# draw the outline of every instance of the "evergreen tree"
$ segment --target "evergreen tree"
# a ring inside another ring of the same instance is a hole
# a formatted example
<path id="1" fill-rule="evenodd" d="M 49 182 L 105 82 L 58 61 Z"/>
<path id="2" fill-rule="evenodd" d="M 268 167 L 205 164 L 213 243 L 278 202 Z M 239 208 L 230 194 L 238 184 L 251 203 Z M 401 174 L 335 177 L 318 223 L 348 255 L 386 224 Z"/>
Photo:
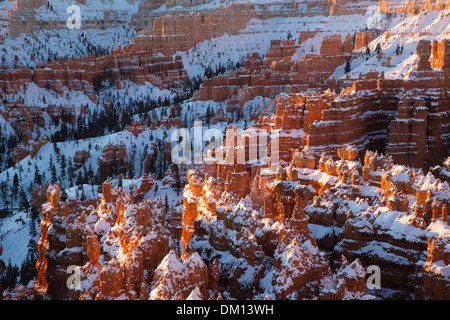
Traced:
<path id="1" fill-rule="evenodd" d="M 37 185 L 42 185 L 42 177 L 39 171 L 39 167 L 38 169 L 37 164 L 35 164 L 35 168 L 34 183 Z"/>
<path id="2" fill-rule="evenodd" d="M 30 208 L 30 202 L 29 204 L 28 198 L 25 192 L 22 187 L 20 194 L 20 206 L 26 210 L 28 213 L 28 211 Z"/>
<path id="3" fill-rule="evenodd" d="M 19 189 L 19 178 L 17 172 L 14 175 L 12 189 L 11 189 L 13 193 L 13 195 L 14 197 L 17 193 Z"/>
<path id="4" fill-rule="evenodd" d="M 66 159 L 64 154 L 62 154 L 60 160 L 61 158 L 60 162 L 61 176 L 61 181 L 63 177 L 64 178 L 65 178 L 66 172 Z"/>
<path id="5" fill-rule="evenodd" d="M 206 116 L 206 122 L 208 126 L 210 125 L 211 117 L 211 109 L 209 105 L 207 108 L 205 118 Z"/>
<path id="6" fill-rule="evenodd" d="M 27 255 L 20 268 L 20 272 L 19 274 L 20 278 L 19 283 L 26 285 L 32 280 L 37 277 L 36 262 L 38 257 L 36 248 L 37 244 L 34 239 L 30 239 L 27 246 L 28 250 Z"/>
<path id="7" fill-rule="evenodd" d="M 168 198 L 167 193 L 166 193 L 164 205 L 166 214 L 168 214 L 169 208 Z"/>
<path id="8" fill-rule="evenodd" d="M 158 190 L 158 186 L 160 185 L 156 184 L 155 186 L 154 195 L 155 195 L 155 197 Z"/>
<path id="9" fill-rule="evenodd" d="M 49 167 L 51 174 L 51 183 L 52 183 L 56 182 L 57 178 L 56 167 L 53 162 L 53 158 L 51 157 L 50 156 Z"/>
<path id="10" fill-rule="evenodd" d="M 19 269 L 16 265 L 12 266 L 11 261 L 9 258 L 9 262 L 3 275 L 1 281 L 3 288 L 13 288 L 16 286 L 18 279 L 19 273 Z M 2 263 L 1 260 L 0 263 Z"/>
<path id="11" fill-rule="evenodd" d="M 68 195 L 66 189 L 62 189 L 61 194 L 61 201 L 63 201 L 63 202 L 67 201 L 68 197 Z"/>
<path id="12" fill-rule="evenodd" d="M 351 70 L 350 59 L 348 59 L 346 63 L 344 71 L 346 74 L 350 72 Z"/>
<path id="13" fill-rule="evenodd" d="M 378 55 L 381 51 L 381 45 L 382 44 L 378 43 L 375 50 Z"/>
<path id="14" fill-rule="evenodd" d="M 181 190 L 181 186 L 180 171 L 179 166 L 177 164 L 173 164 L 173 169 L 175 173 L 175 182 L 177 195 L 179 195 L 179 194 Z"/>

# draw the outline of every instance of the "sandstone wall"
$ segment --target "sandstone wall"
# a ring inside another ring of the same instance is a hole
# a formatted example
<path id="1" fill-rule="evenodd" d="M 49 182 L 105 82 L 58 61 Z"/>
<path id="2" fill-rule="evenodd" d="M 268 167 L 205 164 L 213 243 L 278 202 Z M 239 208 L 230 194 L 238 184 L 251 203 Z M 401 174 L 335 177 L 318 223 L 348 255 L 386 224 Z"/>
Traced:
<path id="1" fill-rule="evenodd" d="M 299 45 L 289 40 L 282 41 L 278 40 L 272 41 L 264 59 L 259 58 L 258 54 L 248 54 L 240 69 L 233 72 L 229 72 L 210 79 L 205 79 L 199 90 L 194 95 L 194 100 L 207 100 L 222 101 L 227 100 L 227 110 L 232 111 L 242 107 L 245 102 L 259 96 L 274 98 L 278 94 L 282 92 L 297 92 L 311 88 L 318 88 L 322 86 L 327 78 L 333 73 L 336 67 L 345 62 L 352 52 L 350 45 L 349 47 L 350 36 L 345 36 L 344 42 L 339 34 L 322 39 L 319 55 L 307 54 L 297 61 L 290 60 L 305 37 L 312 37 L 313 33 L 300 36 Z"/>
<path id="2" fill-rule="evenodd" d="M 445 0 L 432 0 L 404 1 L 406 0 L 401 1 L 379 0 L 379 6 L 380 10 L 385 13 L 409 13 L 418 14 L 418 13 L 430 10 L 434 10 L 438 11 L 443 10 L 450 8 L 450 3 Z"/>
<path id="3" fill-rule="evenodd" d="M 161 89 L 169 89 L 177 91 L 182 95 L 184 94 L 184 86 L 189 80 L 180 57 L 162 56 L 149 48 L 135 45 L 131 45 L 124 48 L 119 48 L 108 55 L 99 57 L 89 56 L 78 59 L 60 59 L 54 62 L 37 64 L 35 68 L 31 69 L 16 64 L 12 70 L 5 66 L 0 70 L 0 89 L 6 94 L 17 93 L 24 84 L 33 82 L 39 87 L 53 90 L 62 95 L 65 87 L 71 90 L 84 92 L 92 101 L 97 100 L 93 90 L 104 80 L 111 79 L 114 85 L 120 90 L 122 86 L 121 80 L 129 80 L 141 85 L 148 82 Z"/>

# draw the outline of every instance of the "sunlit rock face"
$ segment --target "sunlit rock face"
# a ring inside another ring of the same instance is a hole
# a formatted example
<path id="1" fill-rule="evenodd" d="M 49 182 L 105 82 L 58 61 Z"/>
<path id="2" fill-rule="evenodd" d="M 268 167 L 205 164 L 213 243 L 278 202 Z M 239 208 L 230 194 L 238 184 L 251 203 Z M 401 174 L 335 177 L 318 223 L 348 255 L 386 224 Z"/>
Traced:
<path id="1" fill-rule="evenodd" d="M 268 297 L 275 299 L 373 299 L 377 291 L 367 290 L 365 268 L 376 266 L 380 267 L 383 292 L 377 294 L 383 298 L 404 297 L 446 299 L 449 279 L 447 274 L 448 212 L 450 201 L 450 186 L 429 173 L 425 175 L 419 170 L 395 164 L 390 157 L 367 151 L 361 163 L 356 146 L 346 145 L 337 150 L 337 161 L 324 152 L 318 160 L 308 148 L 293 152 L 292 161 L 264 183 L 266 187 L 262 207 L 249 196 L 226 191 L 227 179 L 206 175 L 199 169 L 188 172 L 188 183 L 183 193 L 182 247 L 177 246 L 161 201 L 136 201 L 120 188 L 112 189 L 109 182 L 104 183 L 101 196 L 97 200 L 60 202 L 60 186 L 50 186 L 47 191 L 47 203 L 43 205 L 42 235 L 39 243 L 38 278 L 34 286 L 18 287 L 6 293 L 5 298 L 138 299 L 220 299 L 224 298 L 253 299 Z M 68 290 L 66 269 L 72 265 L 77 266 L 82 284 L 74 290 Z M 153 178 L 146 177 L 141 188 L 146 189 Z M 448 166 L 445 162 L 441 168 L 440 173 Z"/>
<path id="2" fill-rule="evenodd" d="M 417 14 L 421 12 L 432 10 L 438 11 L 450 8 L 448 1 L 436 0 L 429 1 L 421 0 L 412 2 L 403 0 L 397 1 L 381 0 L 379 3 L 379 7 L 382 12 L 391 13 L 410 13 Z"/>
<path id="3" fill-rule="evenodd" d="M 161 202 L 148 200 L 134 204 L 132 199 L 126 192 L 119 188 L 112 189 L 108 181 L 104 183 L 102 196 L 97 200 L 93 199 L 82 202 L 78 200 L 70 200 L 66 202 L 60 202 L 60 189 L 58 185 L 49 187 L 47 194 L 48 203 L 43 205 L 43 219 L 41 223 L 42 234 L 38 245 L 39 257 L 37 265 L 39 273 L 35 288 L 35 295 L 47 296 L 56 299 L 126 299 L 147 298 L 147 292 L 141 288 L 151 284 L 154 272 L 169 250 L 169 246 L 173 245 L 166 223 L 164 208 Z M 69 290 L 66 283 L 67 277 L 66 269 L 70 266 L 76 266 L 80 281 L 74 290 Z"/>
<path id="4" fill-rule="evenodd" d="M 349 283 L 345 290 L 332 285 L 333 291 L 325 286 L 314 287 L 313 283 L 323 283 L 324 279 L 337 279 L 349 263 L 344 259 L 334 258 L 343 256 L 356 260 L 352 266 L 353 271 L 375 266 L 381 269 L 381 284 L 384 290 L 377 292 L 380 298 L 407 298 L 444 297 L 447 278 L 444 270 L 448 263 L 438 253 L 445 249 L 448 238 L 448 221 L 447 214 L 450 198 L 448 183 L 438 179 L 430 173 L 426 175 L 420 170 L 396 164 L 391 157 L 367 150 L 362 160 L 355 145 L 346 145 L 338 149 L 335 160 L 325 150 L 318 160 L 308 148 L 295 151 L 290 164 L 284 168 L 279 168 L 271 180 L 265 180 L 266 187 L 263 206 L 253 199 L 252 195 L 242 197 L 226 190 L 226 180 L 219 176 L 198 180 L 184 190 L 185 210 L 193 207 L 191 221 L 196 213 L 195 223 L 191 224 L 190 243 L 204 257 L 218 258 L 219 264 L 227 274 L 228 292 L 235 297 L 241 298 L 270 292 L 277 299 L 312 297 L 342 299 L 353 289 L 354 297 L 364 297 L 365 284 L 363 279 Z M 242 238 L 244 234 L 257 259 L 274 256 L 273 264 L 262 264 L 267 268 L 265 273 L 247 257 L 245 262 L 242 256 Z M 209 195 L 221 193 L 222 197 L 211 210 L 207 204 L 211 202 Z M 198 183 L 205 180 L 215 181 L 214 186 L 203 181 L 203 197 L 198 197 Z M 229 252 L 239 263 L 231 268 L 227 263 L 228 255 L 223 252 Z M 252 273 L 252 281 L 244 281 L 242 268 Z M 271 272 L 271 285 L 267 286 L 268 276 L 260 276 Z M 431 283 L 435 283 L 440 289 L 435 291 L 431 290 Z M 435 168 L 444 175 L 445 165 Z M 295 264 L 295 269 L 282 269 Z M 307 273 L 311 268 L 315 270 L 314 274 Z M 431 243 L 436 236 L 441 240 Z M 190 206 L 188 201 L 194 201 L 195 205 Z M 422 253 L 428 249 L 428 257 Z M 260 176 L 255 176 L 255 180 L 261 180 Z M 297 258 L 302 264 L 297 266 Z M 241 282 L 236 284 L 236 276 Z"/>

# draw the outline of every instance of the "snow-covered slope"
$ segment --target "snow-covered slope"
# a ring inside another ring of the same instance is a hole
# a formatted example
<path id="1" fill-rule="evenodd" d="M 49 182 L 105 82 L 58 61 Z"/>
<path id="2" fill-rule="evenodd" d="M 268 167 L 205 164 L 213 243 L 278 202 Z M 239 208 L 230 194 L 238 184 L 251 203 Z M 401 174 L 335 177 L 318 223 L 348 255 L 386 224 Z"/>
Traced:
<path id="1" fill-rule="evenodd" d="M 236 35 L 231 35 L 227 34 L 221 37 L 213 38 L 198 44 L 192 48 L 184 52 L 176 53 L 182 56 L 184 66 L 191 78 L 199 75 L 203 76 L 204 72 L 207 67 L 211 67 L 213 70 L 221 64 L 225 66 L 229 64 L 234 65 L 243 60 L 249 52 L 257 52 L 263 56 L 270 47 L 270 40 L 286 39 L 290 39 L 298 42 L 299 33 L 302 31 L 318 31 L 317 35 L 310 39 L 306 40 L 294 55 L 292 59 L 299 60 L 306 53 L 318 53 L 322 38 L 332 34 L 341 34 L 343 39 L 347 33 L 352 35 L 357 31 L 363 31 L 371 14 L 370 12 L 364 15 L 326 16 L 302 17 L 283 17 L 264 20 L 257 19 L 253 19 Z"/>
<path id="2" fill-rule="evenodd" d="M 421 40 L 432 40 L 450 39 L 450 10 L 444 10 L 442 11 L 433 11 L 423 12 L 417 15 L 411 14 L 400 14 L 394 15 L 389 19 L 385 19 L 382 23 L 383 27 L 386 31 L 368 45 L 371 52 L 369 56 L 365 55 L 366 48 L 364 47 L 359 50 L 360 55 L 351 61 L 351 68 L 350 77 L 357 78 L 360 73 L 365 73 L 370 69 L 385 73 L 385 78 L 396 79 L 407 79 L 410 71 L 414 69 L 417 65 L 418 57 L 416 53 L 416 49 L 417 43 Z M 344 69 L 343 65 L 337 69 L 333 76 L 337 79 L 345 77 Z M 382 58 L 379 58 L 375 51 L 378 43 L 381 47 Z M 397 48 L 401 51 L 397 54 Z"/>

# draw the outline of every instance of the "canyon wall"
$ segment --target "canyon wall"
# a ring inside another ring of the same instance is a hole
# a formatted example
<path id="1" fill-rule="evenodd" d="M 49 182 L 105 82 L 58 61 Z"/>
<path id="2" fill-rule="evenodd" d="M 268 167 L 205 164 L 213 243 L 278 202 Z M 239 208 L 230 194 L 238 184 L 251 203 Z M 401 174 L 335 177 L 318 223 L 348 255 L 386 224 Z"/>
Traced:
<path id="1" fill-rule="evenodd" d="M 450 145 L 448 137 L 449 97 L 448 41 L 429 43 L 419 42 L 417 49 L 419 59 L 417 68 L 411 72 L 408 80 L 384 79 L 384 73 L 371 70 L 357 79 L 343 79 L 333 82 L 324 82 L 337 66 L 344 62 L 349 53 L 343 51 L 346 41 L 342 45 L 340 36 L 333 36 L 323 39 L 319 55 L 312 55 L 295 62 L 284 58 L 296 51 L 296 45 L 290 41 L 273 41 L 265 59 L 258 59 L 256 55 L 249 55 L 242 68 L 234 72 L 229 72 L 211 79 L 206 79 L 198 91 L 193 95 L 195 100 L 227 101 L 227 112 L 238 110 L 248 101 L 258 96 L 274 98 L 282 92 L 288 92 L 286 100 L 280 97 L 275 115 L 259 117 L 257 128 L 269 130 L 278 129 L 288 132 L 301 129 L 301 133 L 294 142 L 292 133 L 282 138 L 286 144 L 293 147 L 308 146 L 319 156 L 323 150 L 335 155 L 340 145 L 353 144 L 358 148 L 361 158 L 366 149 L 389 153 L 397 163 L 419 168 L 427 168 L 440 164 L 448 155 Z M 315 87 L 329 89 L 299 93 Z M 281 160 L 288 162 L 289 152 L 285 152 Z M 432 63 L 428 62 L 431 52 L 435 52 L 433 56 Z M 338 94 L 333 88 L 343 88 Z M 326 64 L 320 59 L 327 59 Z M 333 58 L 337 62 L 333 66 Z M 351 45 L 348 50 L 351 54 Z"/>
<path id="2" fill-rule="evenodd" d="M 131 45 L 124 48 L 119 48 L 108 55 L 97 57 L 93 55 L 78 59 L 60 59 L 54 62 L 37 64 L 32 70 L 17 63 L 12 70 L 5 66 L 0 71 L 0 79 L 1 91 L 7 94 L 17 94 L 19 90 L 24 84 L 32 82 L 39 87 L 49 89 L 63 95 L 65 88 L 72 90 L 84 92 L 93 101 L 97 100 L 94 91 L 104 80 L 111 79 L 113 84 L 120 90 L 122 88 L 121 81 L 129 80 L 142 85 L 148 82 L 161 89 L 167 89 L 178 90 L 182 95 L 184 86 L 189 80 L 180 57 L 174 57 L 163 56 L 148 48 Z"/>
<path id="3" fill-rule="evenodd" d="M 245 256 L 246 247 L 252 248 L 252 257 L 275 256 L 272 292 L 277 299 L 309 297 L 319 294 L 319 299 L 325 299 L 324 288 L 314 288 L 314 278 L 300 266 L 300 277 L 293 276 L 285 269 L 281 272 L 292 276 L 292 284 L 282 287 L 288 291 L 278 291 L 278 269 L 287 267 L 284 261 L 277 261 L 281 243 L 291 237 L 289 232 L 299 232 L 300 239 L 307 239 L 310 230 L 315 238 L 309 240 L 327 256 L 332 270 L 339 270 L 347 265 L 347 259 L 359 261 L 364 268 L 379 268 L 381 276 L 381 288 L 368 291 L 386 299 L 447 299 L 450 279 L 443 268 L 448 268 L 448 211 L 450 204 L 450 191 L 447 183 L 441 181 L 431 174 L 424 175 L 423 171 L 396 164 L 392 158 L 367 151 L 361 162 L 357 146 L 345 145 L 337 149 L 337 156 L 323 151 L 320 159 L 307 147 L 293 151 L 289 164 L 278 168 L 273 176 L 263 175 L 263 168 L 255 168 L 258 172 L 250 181 L 250 189 L 241 194 L 241 182 L 230 179 L 230 172 L 243 176 L 252 174 L 244 166 L 236 164 L 228 166 L 228 174 L 213 173 L 208 167 L 190 173 L 190 181 L 183 194 L 184 226 L 182 240 L 184 250 L 188 252 L 190 245 L 204 256 L 219 259 L 219 264 L 227 275 L 230 292 L 240 298 L 248 297 L 251 292 L 258 292 L 262 272 L 258 267 L 258 262 Z M 249 283 L 239 280 L 243 267 L 230 269 L 220 257 L 228 251 L 241 261 L 247 271 L 251 271 L 254 281 Z M 316 277 L 329 275 L 326 264 L 319 259 L 314 266 Z M 296 249 L 292 242 L 288 245 L 290 257 Z M 260 218 L 257 209 L 263 209 L 264 216 Z M 275 233 L 284 230 L 281 240 Z M 316 259 L 310 253 L 307 259 Z M 290 265 L 296 266 L 294 257 Z M 282 149 L 290 147 L 281 143 Z M 240 249 L 235 248 L 237 241 Z M 203 244 L 208 239 L 209 245 Z"/>
<path id="4" fill-rule="evenodd" d="M 227 100 L 227 110 L 231 111 L 242 107 L 245 102 L 259 96 L 274 98 L 282 92 L 299 92 L 311 88 L 320 88 L 324 83 L 325 79 L 329 78 L 336 68 L 343 63 L 351 56 L 352 50 L 350 34 L 343 40 L 340 35 L 333 35 L 322 39 L 319 54 L 307 54 L 297 61 L 292 59 L 302 41 L 314 36 L 314 33 L 300 34 L 299 44 L 295 44 L 292 40 L 273 40 L 263 60 L 256 53 L 248 54 L 240 69 L 233 72 L 228 72 L 211 79 L 205 79 L 198 91 L 194 95 L 194 100 L 207 100 L 222 101 Z"/>
<path id="5" fill-rule="evenodd" d="M 129 9 L 113 7 L 111 3 L 101 1 L 101 5 L 105 6 L 103 10 L 100 8 L 90 7 L 86 5 L 86 0 L 80 0 L 67 2 L 67 6 L 56 6 L 54 9 L 53 6 L 47 6 L 47 0 L 15 0 L 15 6 L 14 10 L 10 12 L 9 23 L 9 33 L 14 37 L 24 33 L 30 33 L 42 29 L 46 30 L 57 29 L 67 29 L 67 19 L 72 15 L 65 10 L 71 5 L 83 5 L 81 20 L 83 29 L 104 29 L 126 25 L 129 23 Z M 128 0 L 128 4 L 132 6 L 140 0 Z"/>
<path id="6" fill-rule="evenodd" d="M 438 11 L 448 9 L 450 8 L 450 3 L 446 0 L 420 0 L 416 1 L 396 0 L 395 1 L 389 0 L 379 0 L 379 6 L 380 10 L 384 13 L 410 13 L 417 14 L 421 12 L 434 10 Z"/>

